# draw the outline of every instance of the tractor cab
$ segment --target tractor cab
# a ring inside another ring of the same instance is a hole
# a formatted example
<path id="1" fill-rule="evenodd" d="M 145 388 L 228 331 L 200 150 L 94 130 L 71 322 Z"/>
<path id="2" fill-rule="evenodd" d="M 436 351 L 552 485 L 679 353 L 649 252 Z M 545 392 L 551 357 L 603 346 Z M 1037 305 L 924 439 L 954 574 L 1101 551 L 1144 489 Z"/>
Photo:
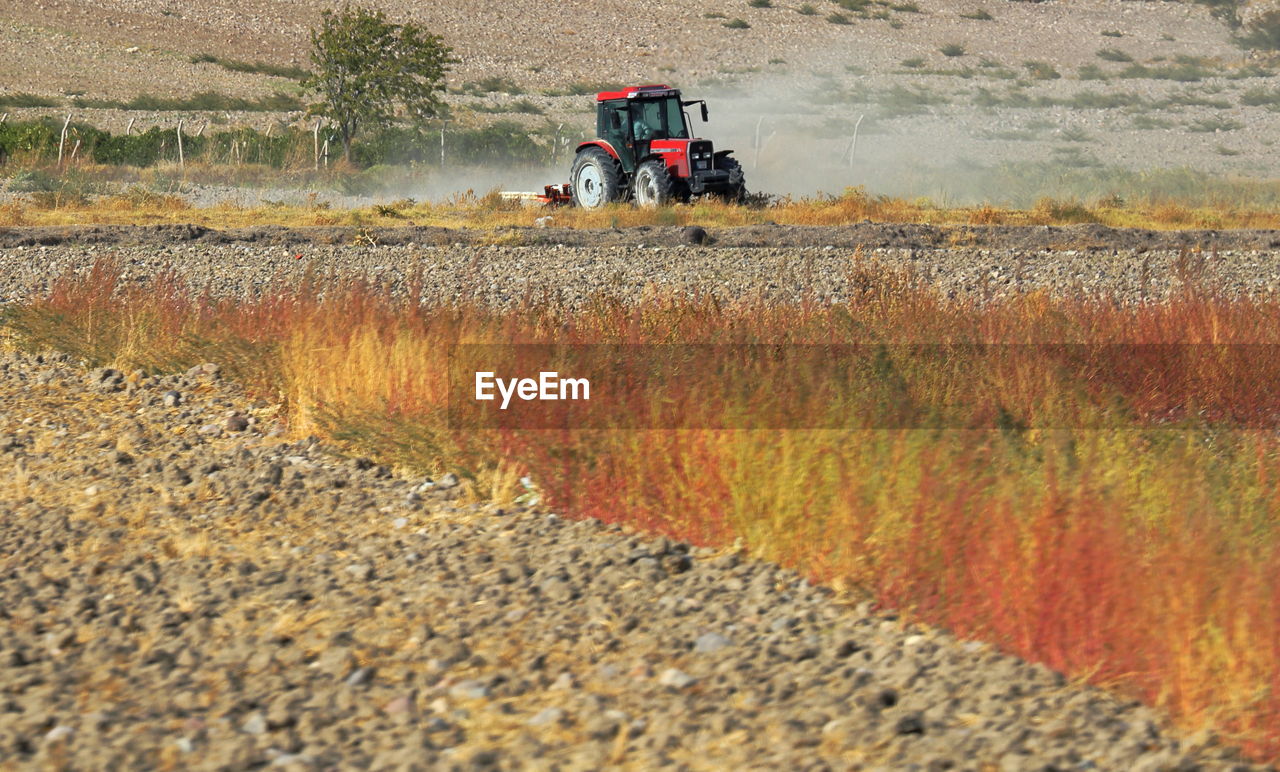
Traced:
<path id="1" fill-rule="evenodd" d="M 694 137 L 678 90 L 649 85 L 623 94 L 605 92 L 598 95 L 597 108 L 597 136 L 611 144 L 618 153 L 624 172 L 633 173 L 638 159 L 649 155 L 653 142 L 664 140 L 689 140 Z"/>
<path id="2" fill-rule="evenodd" d="M 729 156 L 732 151 L 713 152 L 712 141 L 696 138 L 685 107 L 700 104 L 702 121 L 708 121 L 707 105 L 703 100 L 682 101 L 680 90 L 663 85 L 648 85 L 597 94 L 597 139 L 580 144 L 570 179 L 574 203 L 591 209 L 631 197 L 640 205 L 662 204 L 674 199 L 686 200 L 692 196 L 713 193 L 738 201 L 746 194 L 740 166 Z"/>

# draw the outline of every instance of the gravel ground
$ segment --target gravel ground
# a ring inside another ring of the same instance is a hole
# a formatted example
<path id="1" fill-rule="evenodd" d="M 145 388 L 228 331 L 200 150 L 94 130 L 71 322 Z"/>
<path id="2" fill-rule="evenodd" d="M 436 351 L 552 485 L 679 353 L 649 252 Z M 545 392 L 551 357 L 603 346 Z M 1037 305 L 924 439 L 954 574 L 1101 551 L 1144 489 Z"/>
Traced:
<path id="1" fill-rule="evenodd" d="M 765 226 L 711 232 L 709 246 L 696 246 L 683 228 L 657 228 L 598 231 L 519 229 L 480 231 L 415 228 L 375 230 L 364 234 L 383 246 L 352 246 L 358 232 L 342 228 L 289 229 L 263 228 L 221 232 L 190 226 L 0 229 L 0 302 L 17 300 L 68 271 L 83 271 L 103 257 L 119 262 L 128 281 L 143 282 L 169 267 L 197 288 L 241 298 L 312 271 L 339 276 L 366 276 L 403 287 L 410 276 L 420 276 L 427 301 L 474 298 L 501 306 L 539 297 L 574 306 L 601 293 L 631 301 L 654 289 L 732 299 L 759 296 L 772 301 L 794 301 L 806 296 L 826 301 L 845 300 L 868 275 L 887 268 L 905 269 L 949 294 L 993 298 L 1040 289 L 1060 294 L 1108 295 L 1127 301 L 1162 298 L 1188 280 L 1198 280 L 1226 295 L 1272 297 L 1280 290 L 1280 231 L 1170 232 L 1115 230 L 1098 226 L 1050 227 L 954 227 L 870 224 L 837 228 L 792 228 Z"/>
<path id="2" fill-rule="evenodd" d="M 271 405 L 248 402 L 209 365 L 164 378 L 78 368 L 64 358 L 0 353 L 0 554 L 0 768 L 149 769 L 601 769 L 1247 769 L 1207 733 L 1175 739 L 1150 709 L 1073 684 L 1046 670 L 839 598 L 773 566 L 636 534 L 595 521 L 571 522 L 539 508 L 508 510 L 474 504 L 455 478 L 400 477 L 368 460 L 338 458 L 311 440 L 285 443 Z"/>

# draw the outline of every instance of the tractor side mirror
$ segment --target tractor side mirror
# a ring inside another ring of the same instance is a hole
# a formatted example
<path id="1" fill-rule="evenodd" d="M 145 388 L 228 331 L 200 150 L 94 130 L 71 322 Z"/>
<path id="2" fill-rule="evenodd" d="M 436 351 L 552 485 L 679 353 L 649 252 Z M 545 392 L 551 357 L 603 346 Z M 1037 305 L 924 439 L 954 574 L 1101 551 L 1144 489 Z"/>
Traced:
<path id="1" fill-rule="evenodd" d="M 707 105 L 704 101 L 701 105 L 701 116 L 704 123 L 709 121 L 709 114 Z"/>
<path id="2" fill-rule="evenodd" d="M 622 121 L 619 113 L 615 111 L 611 111 L 609 114 L 610 128 L 614 131 L 620 131 L 622 128 Z"/>

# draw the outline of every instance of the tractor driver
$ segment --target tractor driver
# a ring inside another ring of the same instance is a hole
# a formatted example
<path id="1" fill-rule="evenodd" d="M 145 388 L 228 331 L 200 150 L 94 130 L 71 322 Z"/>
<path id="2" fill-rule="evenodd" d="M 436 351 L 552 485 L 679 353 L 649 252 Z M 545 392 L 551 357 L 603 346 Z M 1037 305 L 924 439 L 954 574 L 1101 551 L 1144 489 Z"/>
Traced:
<path id="1" fill-rule="evenodd" d="M 638 141 L 643 141 L 652 139 L 653 131 L 641 116 L 638 116 L 633 125 L 633 138 Z"/>
<path id="2" fill-rule="evenodd" d="M 633 124 L 633 138 L 637 141 L 647 141 L 655 138 L 655 131 L 654 127 L 662 125 L 660 103 L 652 101 L 648 101 L 638 104 L 639 109 L 635 114 L 635 120 Z"/>

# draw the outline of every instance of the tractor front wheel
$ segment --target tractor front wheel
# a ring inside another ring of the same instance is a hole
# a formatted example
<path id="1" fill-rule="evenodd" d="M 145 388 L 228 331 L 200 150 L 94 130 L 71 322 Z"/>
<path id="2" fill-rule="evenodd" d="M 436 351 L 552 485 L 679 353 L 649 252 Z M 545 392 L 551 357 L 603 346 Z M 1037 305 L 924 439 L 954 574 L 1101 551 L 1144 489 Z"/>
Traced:
<path id="1" fill-rule="evenodd" d="M 674 182 L 664 163 L 657 159 L 644 162 L 638 168 L 635 174 L 633 186 L 633 193 L 636 204 L 641 207 L 652 208 L 670 203 L 674 195 Z"/>
<path id="2" fill-rule="evenodd" d="M 724 154 L 724 156 L 717 156 L 714 160 L 714 169 L 728 171 L 730 187 L 722 195 L 725 201 L 732 203 L 741 203 L 746 199 L 747 193 L 743 171 L 741 166 L 737 160 Z"/>
<path id="3" fill-rule="evenodd" d="M 618 162 L 603 150 L 598 147 L 589 147 L 578 154 L 571 171 L 571 195 L 574 205 L 587 209 L 598 209 L 621 198 L 621 172 Z"/>

